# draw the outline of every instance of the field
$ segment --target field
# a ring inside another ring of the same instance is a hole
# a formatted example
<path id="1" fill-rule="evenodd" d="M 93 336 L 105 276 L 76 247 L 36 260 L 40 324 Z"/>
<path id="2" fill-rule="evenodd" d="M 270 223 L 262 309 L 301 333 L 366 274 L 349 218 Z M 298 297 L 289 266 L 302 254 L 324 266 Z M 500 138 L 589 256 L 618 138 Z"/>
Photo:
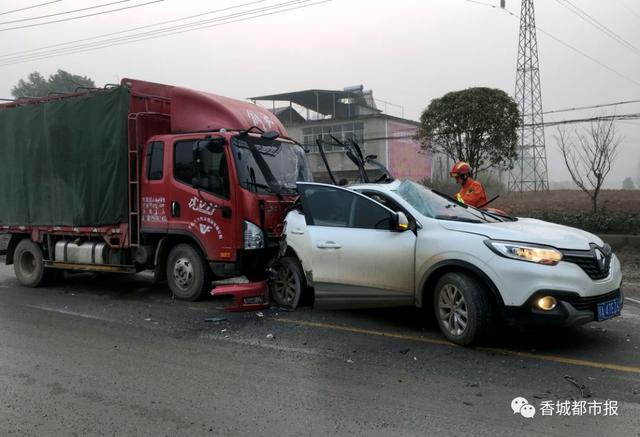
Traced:
<path id="1" fill-rule="evenodd" d="M 598 213 L 593 214 L 590 200 L 586 194 L 580 191 L 562 190 L 544 192 L 506 193 L 489 206 L 502 209 L 512 215 L 523 217 L 531 217 L 582 229 L 598 234 L 640 234 L 640 190 L 605 190 L 600 193 L 598 205 Z"/>
<path id="2" fill-rule="evenodd" d="M 533 214 L 537 215 L 543 212 L 586 213 L 591 213 L 592 209 L 590 198 L 583 192 L 575 190 L 556 190 L 545 192 L 509 193 L 503 194 L 489 206 L 503 209 L 514 215 L 524 216 Z M 604 213 L 640 214 L 640 190 L 604 190 L 600 193 L 598 202 L 600 210 Z"/>

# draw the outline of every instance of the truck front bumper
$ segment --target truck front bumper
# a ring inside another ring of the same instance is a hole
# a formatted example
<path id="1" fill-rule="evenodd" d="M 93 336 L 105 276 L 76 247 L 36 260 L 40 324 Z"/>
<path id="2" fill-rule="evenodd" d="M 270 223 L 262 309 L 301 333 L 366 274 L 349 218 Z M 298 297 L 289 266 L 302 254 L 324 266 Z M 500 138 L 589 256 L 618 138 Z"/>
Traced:
<path id="1" fill-rule="evenodd" d="M 503 317 L 508 324 L 516 326 L 531 327 L 563 327 L 576 326 L 597 320 L 597 308 L 598 304 L 617 298 L 621 310 L 624 303 L 624 294 L 621 287 L 608 293 L 590 297 L 582 297 L 575 293 L 547 290 L 542 290 L 535 293 L 521 306 L 503 306 Z M 536 307 L 533 302 L 543 296 L 552 296 L 556 298 L 558 304 L 551 310 L 545 311 Z"/>
<path id="2" fill-rule="evenodd" d="M 268 281 L 263 281 L 242 283 L 226 284 L 221 284 L 215 285 L 211 292 L 211 296 L 233 296 L 233 305 L 226 307 L 224 311 L 229 312 L 250 311 L 264 309 L 269 306 L 269 300 Z"/>

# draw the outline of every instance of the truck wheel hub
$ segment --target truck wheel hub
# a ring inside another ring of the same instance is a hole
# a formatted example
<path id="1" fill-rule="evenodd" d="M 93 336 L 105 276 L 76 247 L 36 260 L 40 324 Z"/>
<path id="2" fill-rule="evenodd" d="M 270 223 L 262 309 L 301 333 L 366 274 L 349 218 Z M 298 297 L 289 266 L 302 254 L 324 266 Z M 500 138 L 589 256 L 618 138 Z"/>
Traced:
<path id="1" fill-rule="evenodd" d="M 194 274 L 193 269 L 192 263 L 188 259 L 184 258 L 179 258 L 176 262 L 174 266 L 173 272 L 173 276 L 177 285 L 184 289 L 188 288 L 192 283 Z"/>

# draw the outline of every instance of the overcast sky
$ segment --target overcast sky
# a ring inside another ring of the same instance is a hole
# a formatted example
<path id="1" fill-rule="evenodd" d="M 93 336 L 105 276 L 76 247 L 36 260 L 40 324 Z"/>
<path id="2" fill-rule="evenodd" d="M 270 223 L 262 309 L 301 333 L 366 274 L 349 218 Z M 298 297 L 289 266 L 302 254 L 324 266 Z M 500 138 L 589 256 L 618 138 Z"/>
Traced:
<path id="1" fill-rule="evenodd" d="M 69 21 L 12 30 L 6 29 L 149 3 L 154 0 L 63 0 L 18 12 L 5 13 L 12 10 L 45 3 L 52 0 L 3 0 L 0 4 L 0 98 L 9 98 L 11 87 L 34 70 L 48 76 L 58 69 L 91 77 L 100 86 L 130 77 L 199 89 L 238 98 L 312 88 L 337 89 L 362 83 L 376 98 L 403 105 L 406 118 L 417 119 L 430 100 L 450 91 L 476 86 L 496 87 L 514 94 L 519 20 L 502 10 L 481 4 L 499 5 L 499 0 L 335 0 L 299 9 L 163 37 L 151 33 L 146 41 L 8 65 L 6 54 L 93 37 L 244 4 L 246 6 L 165 25 L 171 27 L 277 5 L 287 0 L 267 0 L 259 2 L 248 0 L 165 0 L 129 9 Z M 566 8 L 566 0 L 536 0 L 536 22 L 539 28 L 594 59 L 588 59 L 539 31 L 538 36 L 544 111 L 640 99 L 640 0 L 570 0 L 573 4 L 626 41 L 627 47 L 596 29 Z M 623 150 L 608 183 L 618 189 L 625 176 L 640 177 L 640 120 L 616 123 L 623 140 Z M 545 120 L 582 118 L 590 115 L 640 113 L 640 103 L 592 110 L 549 115 Z M 552 129 L 546 130 L 550 180 L 569 179 L 555 149 Z M 110 6 L 29 21 L 8 22 L 106 4 Z M 507 9 L 519 16 L 520 0 L 506 0 Z M 148 27 L 135 33 L 154 31 L 159 27 Z M 109 38 L 124 37 L 132 33 L 120 33 Z M 308 5 L 319 0 L 294 5 Z"/>

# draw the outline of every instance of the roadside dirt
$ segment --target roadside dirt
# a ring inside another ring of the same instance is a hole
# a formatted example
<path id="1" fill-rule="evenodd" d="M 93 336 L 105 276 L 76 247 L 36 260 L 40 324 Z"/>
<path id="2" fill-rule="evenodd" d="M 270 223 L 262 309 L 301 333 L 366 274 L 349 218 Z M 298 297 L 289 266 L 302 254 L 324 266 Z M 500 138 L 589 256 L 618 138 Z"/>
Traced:
<path id="1" fill-rule="evenodd" d="M 630 246 L 627 246 L 615 252 L 621 262 L 624 278 L 624 290 L 627 296 L 630 296 L 636 298 L 640 298 L 640 249 L 637 249 Z"/>
<path id="2" fill-rule="evenodd" d="M 515 215 L 525 215 L 529 213 L 552 212 L 578 213 L 591 211 L 591 205 L 590 200 L 584 192 L 576 190 L 554 190 L 547 192 L 504 193 L 490 206 L 504 209 Z M 598 200 L 599 208 L 603 211 L 619 213 L 640 213 L 640 190 L 603 190 L 600 194 Z"/>

